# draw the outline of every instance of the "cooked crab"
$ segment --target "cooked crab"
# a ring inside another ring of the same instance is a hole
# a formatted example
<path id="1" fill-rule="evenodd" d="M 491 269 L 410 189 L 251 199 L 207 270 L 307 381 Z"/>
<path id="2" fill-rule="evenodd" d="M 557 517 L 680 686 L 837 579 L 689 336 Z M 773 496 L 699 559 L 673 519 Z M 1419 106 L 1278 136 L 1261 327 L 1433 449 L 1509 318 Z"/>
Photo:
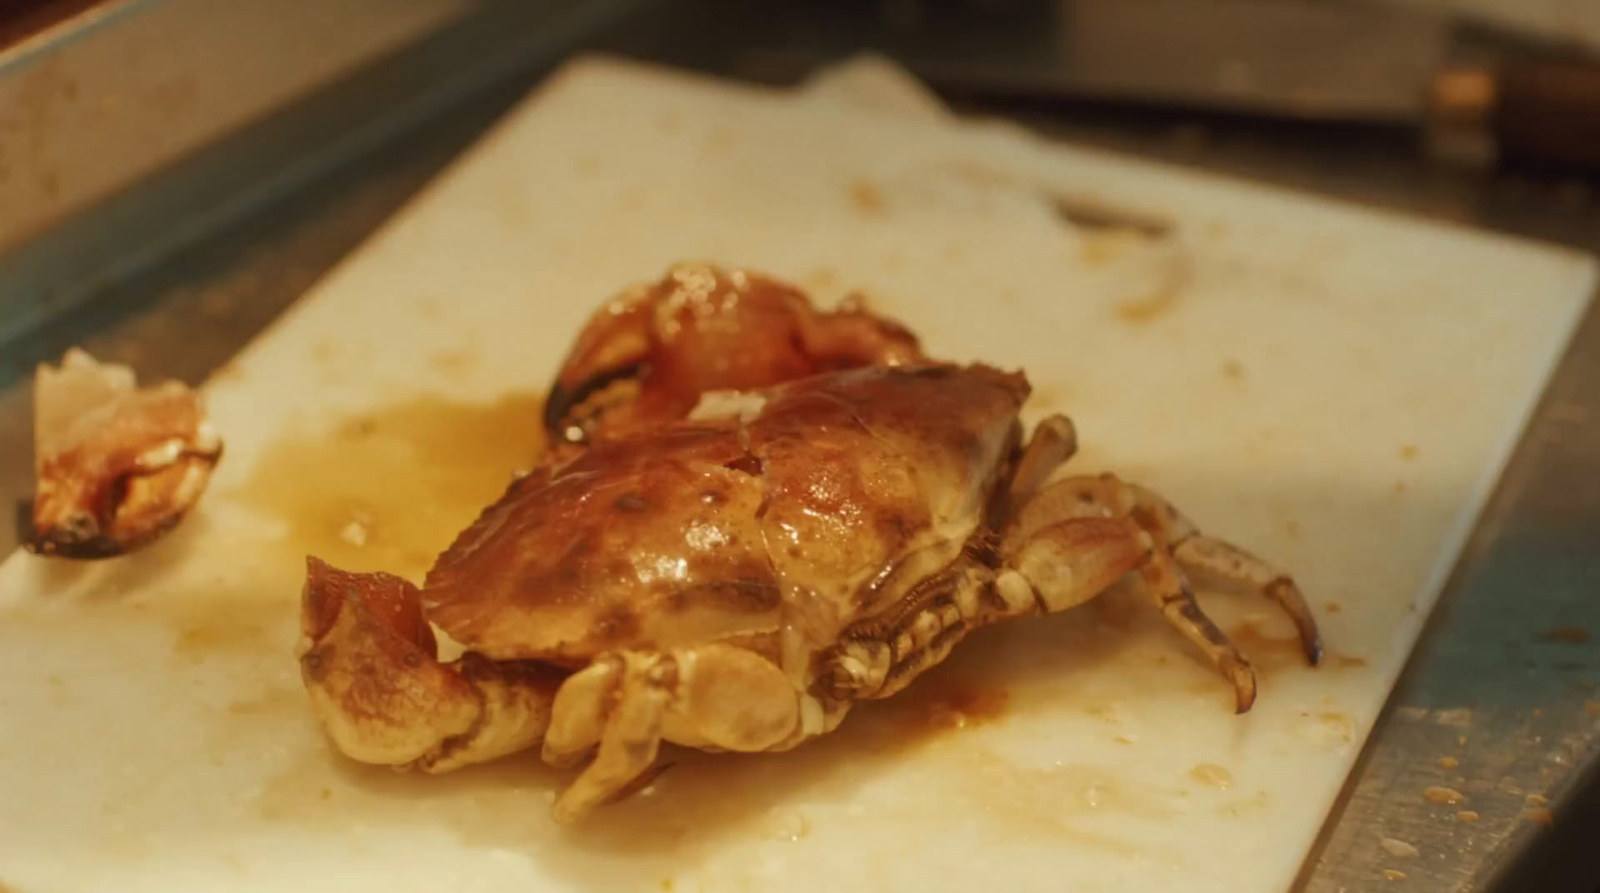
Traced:
<path id="1" fill-rule="evenodd" d="M 125 366 L 98 362 L 81 349 L 68 351 L 58 369 L 42 364 L 35 379 L 35 422 L 36 484 L 31 533 L 23 543 L 31 552 L 77 559 L 106 558 L 147 546 L 180 522 L 204 492 L 222 452 L 222 441 L 208 419 L 199 394 L 175 380 L 138 389 L 133 371 Z"/>
<path id="2" fill-rule="evenodd" d="M 819 312 L 799 289 L 767 276 L 705 264 L 678 264 L 654 284 L 635 289 L 598 309 L 587 322 L 556 378 L 545 407 L 545 422 L 552 443 L 579 443 L 603 434 L 683 418 L 706 392 L 764 387 L 825 371 L 869 365 L 894 365 L 923 359 L 917 338 L 898 322 L 866 312 L 858 299 L 849 299 L 834 312 Z"/>
<path id="3" fill-rule="evenodd" d="M 1230 682 L 1241 713 L 1257 696 L 1253 667 L 1195 602 L 1184 572 L 1197 569 L 1251 588 L 1279 603 L 1297 624 L 1305 655 L 1315 665 L 1321 652 L 1315 621 L 1291 577 L 1240 549 L 1205 535 L 1158 495 L 1110 475 L 1047 480 L 1076 449 L 1072 424 L 1062 415 L 1042 420 L 1024 444 L 1018 415 L 1031 389 L 1024 376 L 981 366 L 914 365 L 829 372 L 721 401 L 689 420 L 597 442 L 563 465 L 550 464 L 516 482 L 442 555 L 420 589 L 397 577 L 343 573 L 311 558 L 304 598 L 301 668 L 317 714 L 338 748 L 356 760 L 441 772 L 538 745 L 550 765 L 587 765 L 554 804 L 558 819 L 574 820 L 647 778 L 663 741 L 694 748 L 745 752 L 785 750 L 834 729 L 856 701 L 890 697 L 943 658 L 970 631 L 1002 619 L 1067 610 L 1134 573 L 1155 606 Z M 441 662 L 429 622 L 467 650 L 459 661 Z"/>

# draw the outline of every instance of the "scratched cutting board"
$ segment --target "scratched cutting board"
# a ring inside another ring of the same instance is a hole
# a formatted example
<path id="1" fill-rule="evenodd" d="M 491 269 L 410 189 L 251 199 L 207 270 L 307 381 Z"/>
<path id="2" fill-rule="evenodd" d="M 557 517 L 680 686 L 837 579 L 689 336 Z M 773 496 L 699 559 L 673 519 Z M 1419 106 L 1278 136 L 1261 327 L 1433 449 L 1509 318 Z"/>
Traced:
<path id="1" fill-rule="evenodd" d="M 0 569 L 0 889 L 11 891 L 416 890 L 1283 890 L 1301 863 L 1463 540 L 1592 289 L 1595 268 L 1581 256 L 1038 141 L 1003 125 L 963 125 L 826 98 L 764 92 L 593 58 L 560 72 L 207 386 L 229 453 L 201 509 L 167 540 L 130 559 L 77 567 L 16 555 Z M 1162 490 L 1207 527 L 1287 565 L 1315 603 L 1331 654 L 1315 672 L 1295 661 L 1287 624 L 1258 600 L 1203 592 L 1205 603 L 1258 663 L 1262 694 L 1251 715 L 1232 716 L 1228 689 L 1129 591 L 1070 614 L 989 628 L 898 699 L 858 710 L 837 733 L 783 756 L 684 755 L 648 792 L 572 830 L 552 826 L 545 809 L 561 777 L 526 758 L 434 779 L 354 766 L 332 754 L 309 718 L 292 658 L 301 557 L 309 550 L 345 566 L 420 574 L 435 551 L 537 453 L 537 398 L 583 317 L 605 296 L 687 257 L 746 265 L 796 279 L 828 303 L 853 290 L 917 328 L 934 354 L 1025 368 L 1037 386 L 1031 412 L 1070 411 L 1085 443 L 1080 469 L 1113 468 Z M 1174 223 L 1165 238 L 1073 229 L 1050 210 L 1056 197 L 1098 201 Z"/>

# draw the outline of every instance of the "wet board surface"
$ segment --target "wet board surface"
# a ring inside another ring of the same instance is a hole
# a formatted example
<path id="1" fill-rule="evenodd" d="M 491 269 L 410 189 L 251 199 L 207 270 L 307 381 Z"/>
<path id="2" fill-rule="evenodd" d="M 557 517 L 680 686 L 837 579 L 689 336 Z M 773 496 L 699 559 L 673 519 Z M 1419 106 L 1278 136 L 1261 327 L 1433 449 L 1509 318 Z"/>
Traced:
<path id="1" fill-rule="evenodd" d="M 163 543 L 127 560 L 77 566 L 14 555 L 0 570 L 0 882 L 6 891 L 493 890 L 1283 890 L 1294 876 L 1594 283 L 1588 258 L 1039 141 L 1009 127 L 888 113 L 835 98 L 765 92 L 591 58 L 560 72 L 207 386 L 229 452 L 200 510 Z M 1261 600 L 1203 592 L 1204 603 L 1258 665 L 1262 692 L 1252 714 L 1233 716 L 1230 690 L 1131 592 L 1117 591 L 1073 613 L 988 628 L 896 700 L 857 710 L 836 733 L 782 756 L 683 755 L 646 793 L 570 830 L 551 823 L 546 807 L 563 778 L 527 757 L 432 779 L 354 765 L 334 755 L 311 720 L 292 657 L 303 555 L 414 576 L 539 451 L 538 398 L 582 320 L 604 298 L 685 258 L 748 266 L 793 279 L 828 304 L 853 291 L 917 329 L 932 354 L 1024 368 L 1037 388 L 1029 412 L 1068 411 L 1085 446 L 1077 470 L 1111 468 L 1164 492 L 1209 530 L 1263 553 L 1294 572 L 1316 607 L 1331 655 L 1318 671 L 1299 664 L 1288 623 Z M 1053 211 L 1060 197 L 1108 203 L 1173 224 L 1162 238 L 1072 227 Z"/>

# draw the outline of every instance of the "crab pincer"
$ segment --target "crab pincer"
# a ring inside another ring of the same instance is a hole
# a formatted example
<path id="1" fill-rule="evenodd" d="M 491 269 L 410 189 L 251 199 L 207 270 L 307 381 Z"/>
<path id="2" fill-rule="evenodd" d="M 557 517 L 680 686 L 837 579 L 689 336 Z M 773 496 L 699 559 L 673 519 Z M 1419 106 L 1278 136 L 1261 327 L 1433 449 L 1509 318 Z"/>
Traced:
<path id="1" fill-rule="evenodd" d="M 901 324 L 862 309 L 859 300 L 849 300 L 831 312 L 819 311 L 798 288 L 764 275 L 706 264 L 677 264 L 658 282 L 634 289 L 598 309 L 585 324 L 550 389 L 543 417 L 552 442 L 583 442 L 605 433 L 684 418 L 705 393 L 765 387 L 826 371 L 870 365 L 895 365 L 924 359 L 917 338 Z"/>
<path id="2" fill-rule="evenodd" d="M 103 559 L 130 553 L 149 545 L 177 526 L 202 496 L 223 453 L 222 439 L 208 417 L 200 394 L 177 381 L 137 388 L 132 368 L 98 361 L 82 350 L 69 350 L 58 367 L 40 366 L 35 381 L 35 414 L 36 491 L 24 547 L 35 554 L 71 559 Z"/>

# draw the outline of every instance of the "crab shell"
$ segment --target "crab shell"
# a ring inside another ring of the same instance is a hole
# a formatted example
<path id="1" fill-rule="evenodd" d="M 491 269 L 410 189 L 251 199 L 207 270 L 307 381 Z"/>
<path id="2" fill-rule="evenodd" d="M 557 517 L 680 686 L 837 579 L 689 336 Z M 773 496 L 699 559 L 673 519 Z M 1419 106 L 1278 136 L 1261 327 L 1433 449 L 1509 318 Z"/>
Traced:
<path id="1" fill-rule="evenodd" d="M 577 668 L 605 651 L 674 649 L 712 642 L 735 644 L 774 660 L 803 691 L 817 655 L 853 622 L 888 610 L 915 584 L 953 561 L 983 521 L 987 502 L 1020 433 L 1018 414 L 1031 389 L 1023 376 L 985 367 L 928 366 L 896 370 L 874 367 L 820 376 L 765 390 L 727 404 L 736 414 L 679 423 L 647 437 L 599 442 L 567 465 L 525 477 L 456 540 L 429 574 L 420 596 L 427 617 L 468 649 L 498 661 L 534 659 Z"/>

